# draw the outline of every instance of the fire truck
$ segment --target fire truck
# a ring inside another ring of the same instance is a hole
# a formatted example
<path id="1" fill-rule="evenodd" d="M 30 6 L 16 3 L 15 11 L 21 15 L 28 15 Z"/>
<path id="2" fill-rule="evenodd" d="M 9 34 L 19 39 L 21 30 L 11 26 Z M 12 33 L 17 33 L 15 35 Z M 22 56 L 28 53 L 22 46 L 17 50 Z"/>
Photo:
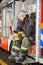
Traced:
<path id="1" fill-rule="evenodd" d="M 19 12 L 21 5 L 22 7 L 22 2 L 20 1 L 6 0 L 8 1 L 2 1 L 2 33 L 1 44 L 1 48 L 2 48 L 8 51 L 10 50 L 10 45 L 11 47 L 10 43 L 11 39 L 11 34 L 14 29 L 15 31 L 15 29 L 17 25 L 17 16 Z M 19 7 L 20 8 L 17 7 L 18 5 Z M 15 8 L 16 8 L 16 9 L 15 10 Z"/>
<path id="2" fill-rule="evenodd" d="M 32 58 L 28 58 L 28 59 L 24 61 L 24 65 L 26 63 L 33 63 L 38 62 L 43 64 L 43 0 L 29 0 L 29 3 L 28 0 L 24 0 L 24 1 L 20 0 L 8 0 L 4 2 L 3 0 L 1 4 L 2 4 L 2 31 L 1 44 L 0 43 L 1 48 L 2 48 L 7 51 L 11 50 L 11 48 L 12 44 L 10 44 L 11 40 L 11 35 L 12 31 L 16 29 L 17 25 L 18 20 L 17 22 L 18 13 L 19 13 L 22 6 L 25 1 L 25 7 L 24 5 L 25 9 L 26 8 L 28 4 L 28 8 L 27 8 L 29 13 L 29 17 L 30 16 L 35 13 L 36 18 L 35 19 L 35 41 L 32 42 L 36 44 L 30 46 L 30 48 L 28 52 L 29 57 L 30 57 Z"/>

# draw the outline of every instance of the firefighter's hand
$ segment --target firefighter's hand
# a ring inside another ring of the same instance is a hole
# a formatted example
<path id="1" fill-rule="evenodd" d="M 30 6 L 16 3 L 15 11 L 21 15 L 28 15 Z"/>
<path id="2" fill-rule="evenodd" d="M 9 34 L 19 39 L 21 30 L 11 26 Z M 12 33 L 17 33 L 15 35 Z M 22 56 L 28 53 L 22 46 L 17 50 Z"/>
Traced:
<path id="1" fill-rule="evenodd" d="M 14 33 L 12 35 L 13 38 L 18 37 L 18 34 Z"/>

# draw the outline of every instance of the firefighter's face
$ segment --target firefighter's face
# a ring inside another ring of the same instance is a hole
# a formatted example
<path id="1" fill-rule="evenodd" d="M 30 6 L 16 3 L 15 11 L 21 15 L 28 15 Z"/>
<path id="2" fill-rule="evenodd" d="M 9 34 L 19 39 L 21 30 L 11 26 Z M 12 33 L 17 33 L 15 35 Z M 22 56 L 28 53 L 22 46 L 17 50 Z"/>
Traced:
<path id="1" fill-rule="evenodd" d="M 18 18 L 22 21 L 23 21 L 26 15 L 22 15 Z"/>

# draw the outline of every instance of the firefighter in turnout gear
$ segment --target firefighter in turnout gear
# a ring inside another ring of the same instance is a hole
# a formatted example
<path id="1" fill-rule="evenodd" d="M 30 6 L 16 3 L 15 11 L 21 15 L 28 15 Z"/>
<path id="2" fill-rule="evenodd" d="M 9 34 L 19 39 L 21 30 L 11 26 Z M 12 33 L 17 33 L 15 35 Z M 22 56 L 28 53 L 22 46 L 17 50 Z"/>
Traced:
<path id="1" fill-rule="evenodd" d="M 14 59 L 19 62 L 22 62 L 25 58 L 28 52 L 28 48 L 30 44 L 30 42 L 34 40 L 34 37 L 30 38 L 32 37 L 31 36 L 33 33 L 33 37 L 35 32 L 34 31 L 34 23 L 31 18 L 30 18 L 28 14 L 27 15 L 25 11 L 21 11 L 23 12 L 20 12 L 20 14 L 18 18 L 18 22 L 16 30 L 15 29 L 14 34 L 11 35 L 15 38 L 12 39 L 14 40 L 13 43 L 10 57 L 8 58 L 10 59 Z"/>
<path id="2" fill-rule="evenodd" d="M 28 52 L 28 48 L 30 44 L 35 38 L 34 35 L 35 37 L 35 31 L 33 19 L 30 17 L 29 18 L 29 13 L 26 12 L 30 12 L 27 10 L 29 10 L 28 6 L 33 3 L 34 3 L 34 0 L 30 0 L 29 2 L 29 0 L 25 0 L 23 3 L 21 10 L 22 11 L 18 13 L 20 14 L 18 17 L 18 22 L 16 30 L 14 30 L 14 34 L 12 34 L 13 40 L 15 41 L 10 41 L 13 43 L 11 51 L 11 55 L 10 55 L 9 59 L 13 59 L 19 62 L 22 62 L 25 58 Z"/>

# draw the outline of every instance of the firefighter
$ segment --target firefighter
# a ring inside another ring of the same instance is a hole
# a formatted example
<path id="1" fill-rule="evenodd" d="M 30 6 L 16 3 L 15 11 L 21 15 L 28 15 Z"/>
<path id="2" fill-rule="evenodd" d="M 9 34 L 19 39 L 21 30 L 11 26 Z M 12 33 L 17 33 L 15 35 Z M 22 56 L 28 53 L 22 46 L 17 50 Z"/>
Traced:
<path id="1" fill-rule="evenodd" d="M 33 31 L 34 23 L 33 22 L 32 19 L 29 18 L 29 15 L 25 11 L 22 10 L 20 13 L 19 17 L 18 17 L 18 24 L 17 24 L 17 27 L 16 30 L 14 31 L 14 34 L 12 35 L 13 37 L 16 38 L 16 37 L 19 38 L 19 39 L 15 39 L 15 41 L 13 42 L 12 50 L 11 50 L 11 54 L 12 54 L 9 58 L 11 59 L 12 58 L 13 59 L 14 58 L 16 61 L 20 62 L 24 60 L 28 52 L 28 48 L 30 44 L 30 39 L 32 41 L 34 40 L 34 38 L 30 38 L 32 34 L 34 34 L 34 30 Z M 19 31 L 22 31 L 23 32 L 22 34 L 18 34 Z M 20 39 L 21 38 L 21 39 Z"/>
<path id="2" fill-rule="evenodd" d="M 32 4 L 34 1 L 35 0 L 28 1 L 30 0 L 25 0 L 27 1 L 23 2 L 23 6 L 22 6 L 20 14 L 19 12 L 20 15 L 18 17 L 18 22 L 16 30 L 15 30 L 13 35 L 12 33 L 12 37 L 17 38 L 15 39 L 14 40 L 12 48 L 11 53 L 11 54 L 9 58 L 10 59 L 14 59 L 19 62 L 22 62 L 25 58 L 28 52 L 28 48 L 30 44 L 30 42 L 32 42 L 33 41 L 35 37 L 34 38 L 35 34 L 34 36 L 35 31 L 33 30 L 35 30 L 34 27 L 34 23 L 31 17 L 30 18 L 28 12 L 27 14 L 28 10 L 28 5 Z M 17 34 L 22 31 L 24 33 L 21 34 Z M 19 38 L 19 39 L 18 40 L 18 38 Z"/>

